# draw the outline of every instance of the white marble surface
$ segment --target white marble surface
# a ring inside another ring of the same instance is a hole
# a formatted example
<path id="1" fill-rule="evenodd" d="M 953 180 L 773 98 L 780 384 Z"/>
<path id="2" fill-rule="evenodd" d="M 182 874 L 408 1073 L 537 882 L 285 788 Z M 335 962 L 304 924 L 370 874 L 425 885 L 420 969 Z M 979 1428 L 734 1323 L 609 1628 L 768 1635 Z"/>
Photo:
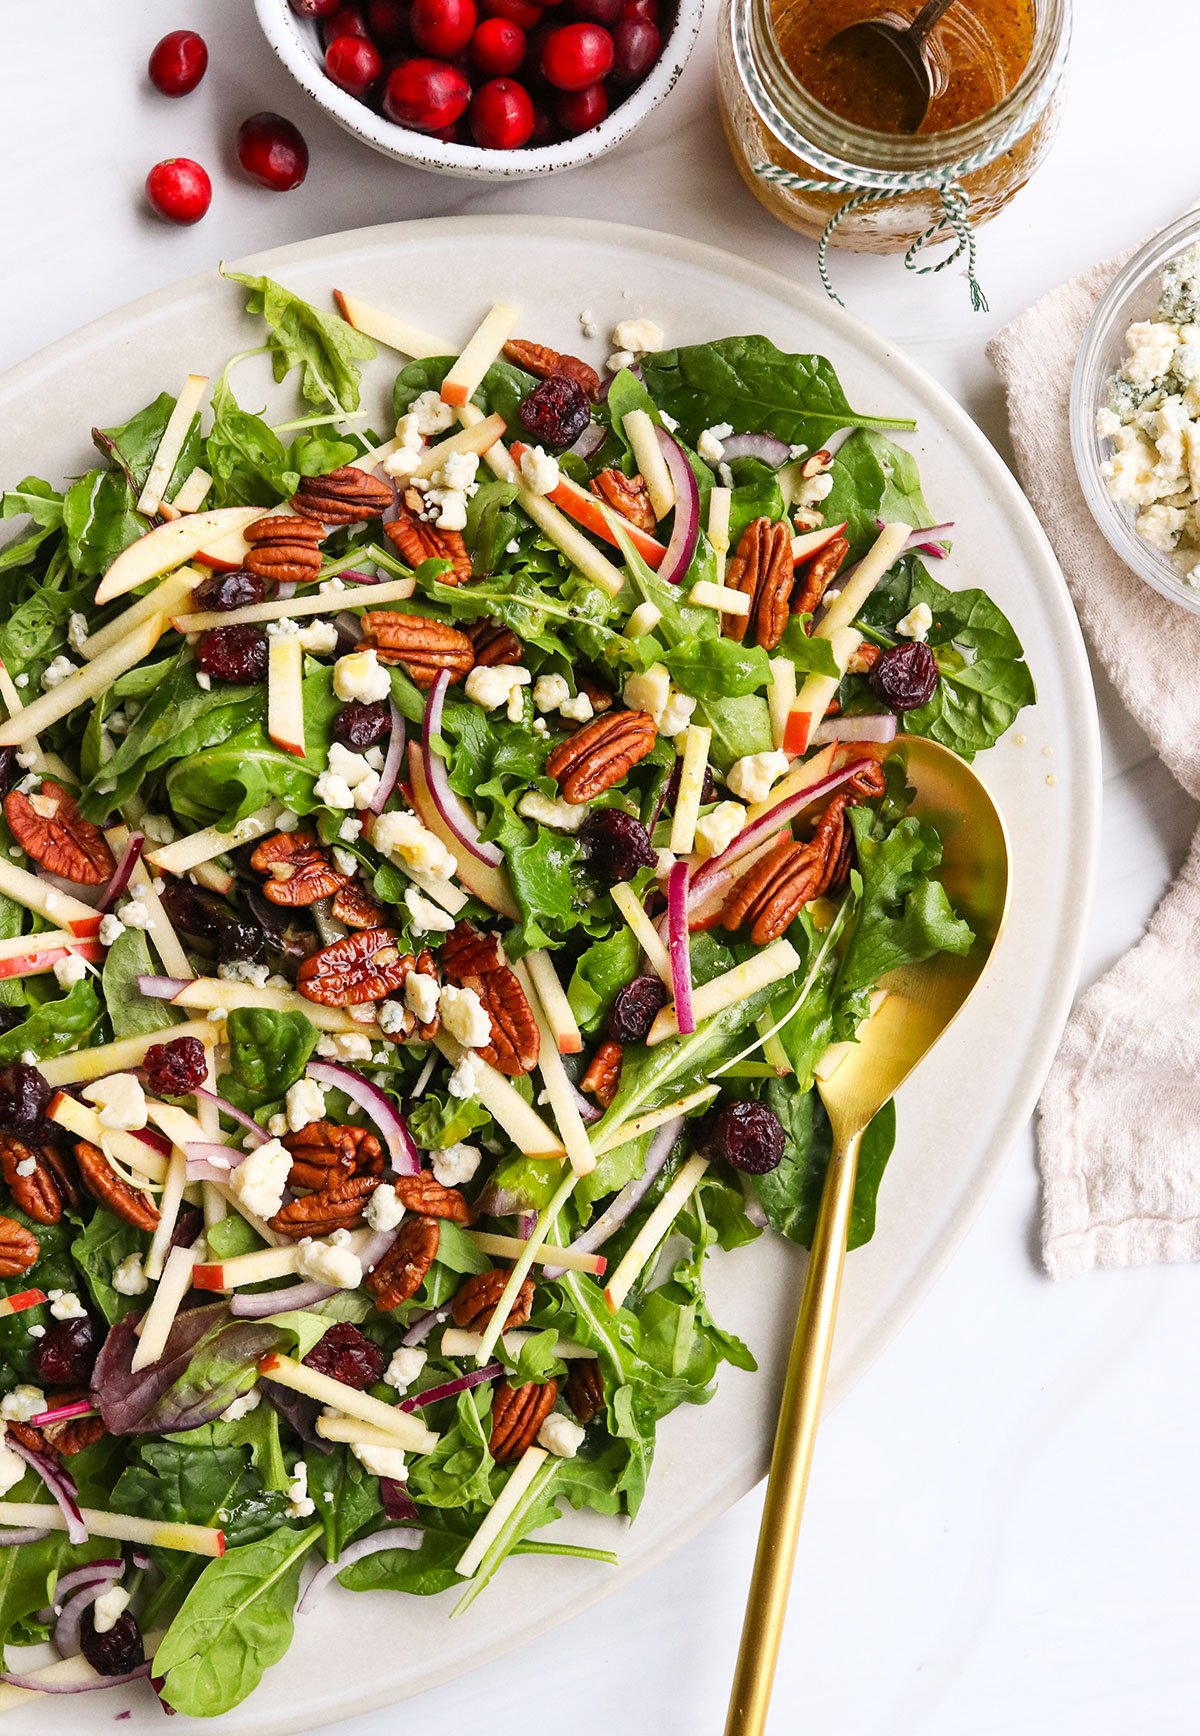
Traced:
<path id="1" fill-rule="evenodd" d="M 1037 1182 L 1029 1136 L 930 1300 L 823 1431 L 780 1668 L 772 1728 L 849 1736 L 1110 1736 L 1195 1729 L 1199 1418 L 1194 1359 L 1195 1275 L 1183 1268 L 1097 1274 L 1053 1287 L 1036 1261 Z M 712 18 L 671 101 L 613 158 L 555 181 L 493 190 L 401 169 L 355 146 L 297 95 L 258 36 L 248 0 L 191 0 L 191 5 L 6 0 L 0 70 L 0 367 L 131 297 L 226 258 L 321 232 L 399 218 L 484 210 L 589 215 L 693 235 L 812 280 L 814 252 L 758 211 L 728 164 L 712 101 Z M 1200 14 L 1176 0 L 1138 0 L 1135 29 L 1125 0 L 1082 0 L 1063 133 L 1035 184 L 982 237 L 980 272 L 993 312 L 973 316 L 961 278 L 908 279 L 895 262 L 836 256 L 837 279 L 851 307 L 906 347 L 954 391 L 1004 450 L 1003 405 L 982 349 L 989 332 L 1063 277 L 1157 228 L 1197 195 L 1192 107 L 1162 71 L 1200 51 Z M 496 1666 L 399 1709 L 332 1727 L 325 1736 L 380 1736 L 392 1730 L 496 1727 L 584 1736 L 703 1736 L 720 1730 L 760 1505 L 754 1495 L 618 1599 Z M 1184 852 L 1197 816 L 1100 682 L 1107 796 L 1099 886 L 1085 968 L 1089 981 L 1134 940 Z M 314 164 L 299 193 L 268 196 L 231 173 L 233 129 L 248 111 L 276 106 L 305 128 Z M 193 230 L 168 231 L 143 212 L 137 193 L 148 166 L 169 154 L 194 154 L 208 165 L 217 190 L 210 216 Z M 172 104 L 144 87 L 144 57 L 162 30 L 198 26 L 210 41 L 210 75 L 194 97 Z M 1150 116 L 1131 125 L 1130 92 L 1156 92 Z"/>

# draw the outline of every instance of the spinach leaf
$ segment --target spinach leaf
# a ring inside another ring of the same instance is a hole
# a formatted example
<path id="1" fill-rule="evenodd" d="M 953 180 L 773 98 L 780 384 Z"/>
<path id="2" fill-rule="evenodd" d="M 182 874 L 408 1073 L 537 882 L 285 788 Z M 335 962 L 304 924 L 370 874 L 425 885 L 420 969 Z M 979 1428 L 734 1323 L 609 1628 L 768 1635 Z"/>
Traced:
<path id="1" fill-rule="evenodd" d="M 593 942 L 577 961 L 568 988 L 568 997 L 572 1011 L 582 1030 L 590 1034 L 598 1028 L 617 993 L 637 972 L 640 948 L 631 930 L 623 922 L 611 936 Z"/>
<path id="2" fill-rule="evenodd" d="M 10 612 L 0 632 L 0 655 L 11 675 L 29 675 L 29 685 L 38 682 L 46 666 L 65 646 L 66 628 L 75 598 L 71 593 L 43 585 Z"/>
<path id="3" fill-rule="evenodd" d="M 262 417 L 240 408 L 225 375 L 221 377 L 212 395 L 213 421 L 205 443 L 205 467 L 214 478 L 219 505 L 270 505 L 293 494 L 299 483 L 299 472 L 289 467 L 289 457 L 283 443 Z"/>
<path id="4" fill-rule="evenodd" d="M 30 1271 L 0 1281 L 0 1295 L 8 1296 L 35 1285 L 45 1291 L 55 1289 L 72 1290 L 77 1282 L 69 1248 L 76 1228 L 66 1217 L 56 1225 L 44 1225 L 33 1222 L 9 1199 L 3 1206 L 4 1213 L 35 1236 L 39 1246 L 39 1257 Z M 38 1341 L 30 1335 L 29 1326 L 50 1324 L 48 1309 L 44 1305 L 0 1321 L 0 1392 L 7 1392 L 33 1375 L 33 1354 Z"/>
<path id="5" fill-rule="evenodd" d="M 93 1301 L 111 1326 L 130 1311 L 130 1298 L 117 1292 L 112 1285 L 112 1273 L 131 1254 L 143 1252 L 147 1245 L 146 1235 L 102 1206 L 98 1206 L 82 1232 L 76 1235 L 71 1248 L 72 1258 L 84 1278 Z"/>
<path id="6" fill-rule="evenodd" d="M 686 693 L 700 699 L 742 698 L 766 688 L 769 678 L 769 659 L 766 651 L 760 647 L 743 646 L 730 638 L 686 639 L 664 653 L 663 660 L 675 684 Z"/>
<path id="7" fill-rule="evenodd" d="M 225 1025 L 230 1052 L 230 1072 L 222 1076 L 221 1091 L 250 1113 L 282 1099 L 289 1087 L 301 1077 L 318 1039 L 317 1029 L 305 1015 L 296 1011 L 281 1012 L 268 1009 L 238 1008 L 230 1013 Z"/>
<path id="8" fill-rule="evenodd" d="M 332 671 L 323 665 L 304 679 L 303 694 L 307 753 L 303 759 L 277 748 L 270 740 L 263 721 L 257 721 L 214 745 L 176 760 L 167 775 L 167 788 L 176 814 L 197 826 L 216 823 L 228 829 L 275 798 L 296 813 L 309 814 L 319 805 L 313 788 L 327 761 L 333 719 L 339 707 L 332 688 Z M 261 715 L 263 701 L 256 701 Z"/>
<path id="9" fill-rule="evenodd" d="M 941 859 L 941 842 L 936 832 L 910 815 L 889 828 L 865 807 L 847 810 L 854 831 L 861 896 L 837 977 L 837 990 L 843 996 L 874 987 L 885 973 L 905 964 L 919 963 L 942 950 L 965 956 L 974 939 L 969 924 L 955 916 L 943 886 L 930 875 Z"/>
<path id="10" fill-rule="evenodd" d="M 103 430 L 93 429 L 93 438 L 100 449 L 126 478 L 135 499 L 144 487 L 176 400 L 165 391 L 122 426 Z M 164 492 L 167 496 L 201 462 L 202 446 L 199 435 L 199 418 L 194 416 Z"/>
<path id="11" fill-rule="evenodd" d="M 502 360 L 491 364 L 472 400 L 478 407 L 504 416 L 509 434 L 524 438 L 528 435 L 517 415 L 517 406 L 536 384 L 533 377 L 511 363 Z M 399 373 L 393 387 L 393 410 L 398 420 L 424 391 L 439 390 L 456 357 L 422 357 L 406 365 Z"/>
<path id="12" fill-rule="evenodd" d="M 269 346 L 275 380 L 280 383 L 293 368 L 301 369 L 300 392 L 308 403 L 349 412 L 358 409 L 361 377 L 359 363 L 373 359 L 377 353 L 374 343 L 338 316 L 324 314 L 268 277 L 222 271 L 224 276 L 248 289 L 247 311 L 261 315 L 269 327 Z"/>
<path id="13" fill-rule="evenodd" d="M 833 488 L 822 507 L 828 525 L 846 520 L 845 535 L 851 546 L 850 560 L 858 560 L 878 537 L 878 521 L 910 523 L 914 528 L 928 527 L 935 522 L 921 489 L 917 460 L 907 450 L 872 430 L 864 429 L 854 432 L 837 451 L 831 470 Z"/>
<path id="14" fill-rule="evenodd" d="M 86 1046 L 88 1039 L 101 1017 L 102 1007 L 91 980 L 86 977 L 74 985 L 64 997 L 35 1006 L 22 1023 L 0 1035 L 0 1064 L 19 1060 L 23 1051 L 30 1050 L 40 1058 L 55 1056 Z"/>
<path id="15" fill-rule="evenodd" d="M 816 1090 L 799 1094 L 790 1080 L 769 1080 L 765 1099 L 779 1117 L 786 1133 L 784 1156 L 775 1170 L 754 1179 L 754 1189 L 772 1227 L 804 1247 L 811 1246 L 823 1186 L 832 1150 L 832 1137 L 827 1116 Z M 878 1192 L 895 1140 L 895 1106 L 890 1101 L 869 1124 L 861 1146 L 847 1245 L 851 1250 L 865 1244 L 873 1236 Z"/>
<path id="16" fill-rule="evenodd" d="M 311 1450 L 305 1453 L 309 1491 L 324 1529 L 324 1547 L 327 1560 L 334 1561 L 340 1556 L 347 1543 L 366 1527 L 376 1528 L 383 1515 L 378 1479 L 369 1473 L 347 1447 L 340 1447 L 329 1453 Z"/>
<path id="17" fill-rule="evenodd" d="M 401 1591 L 416 1595 L 433 1595 L 464 1583 L 455 1568 L 476 1526 L 476 1521 L 452 1512 L 443 1512 L 436 1515 L 423 1515 L 424 1538 L 417 1551 L 402 1549 L 381 1551 L 349 1566 L 338 1577 L 339 1584 L 353 1591 Z"/>
<path id="18" fill-rule="evenodd" d="M 240 1546 L 255 1542 L 286 1519 L 287 1495 L 266 1489 L 243 1447 L 204 1445 L 200 1451 L 177 1440 L 159 1440 L 139 1445 L 135 1460 L 123 1472 L 113 1491 L 112 1502 L 115 1511 L 142 1515 L 164 1523 L 185 1523 L 219 1527 L 225 1532 L 227 1545 Z"/>
<path id="19" fill-rule="evenodd" d="M 105 571 L 122 551 L 146 533 L 146 522 L 135 510 L 135 496 L 124 474 L 118 469 L 97 469 L 89 472 L 69 488 L 64 501 L 63 512 L 69 558 L 78 573 L 95 578 Z"/>
<path id="20" fill-rule="evenodd" d="M 144 1034 L 169 1027 L 178 1021 L 167 1004 L 142 995 L 137 986 L 137 976 L 154 974 L 155 968 L 144 932 L 129 927 L 108 950 L 101 976 L 104 997 L 115 1039 Z"/>
<path id="21" fill-rule="evenodd" d="M 428 1090 L 407 1112 L 406 1121 L 411 1136 L 418 1146 L 425 1150 L 442 1149 L 469 1139 L 472 1132 L 488 1124 L 491 1115 L 474 1099 L 443 1098 Z"/>

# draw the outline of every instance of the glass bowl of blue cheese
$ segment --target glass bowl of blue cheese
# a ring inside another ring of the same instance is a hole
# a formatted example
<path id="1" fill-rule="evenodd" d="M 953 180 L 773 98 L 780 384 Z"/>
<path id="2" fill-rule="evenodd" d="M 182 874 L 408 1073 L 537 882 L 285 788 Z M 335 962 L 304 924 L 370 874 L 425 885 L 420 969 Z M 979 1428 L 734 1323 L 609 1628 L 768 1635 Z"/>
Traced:
<path id="1" fill-rule="evenodd" d="M 1200 214 L 1192 213 L 1163 232 L 1126 263 L 1096 308 L 1077 361 L 1070 404 L 1073 455 L 1083 493 L 1103 534 L 1122 560 L 1163 596 L 1200 615 Z"/>

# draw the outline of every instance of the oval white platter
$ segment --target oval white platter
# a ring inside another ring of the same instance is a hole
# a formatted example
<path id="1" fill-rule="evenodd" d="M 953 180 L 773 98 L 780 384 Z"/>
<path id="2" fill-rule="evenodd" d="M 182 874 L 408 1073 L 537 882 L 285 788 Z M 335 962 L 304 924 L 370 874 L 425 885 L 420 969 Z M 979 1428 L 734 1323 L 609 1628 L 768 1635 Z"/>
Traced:
<path id="1" fill-rule="evenodd" d="M 1091 680 L 1075 616 L 1046 538 L 1005 465 L 961 409 L 927 375 L 831 303 L 724 252 L 653 232 L 590 222 L 493 217 L 401 223 L 299 243 L 244 262 L 327 308 L 337 286 L 460 344 L 495 298 L 522 305 L 522 333 L 602 364 L 614 321 L 643 313 L 660 323 L 672 344 L 761 331 L 783 348 L 828 354 L 855 408 L 918 418 L 918 433 L 902 438 L 917 454 L 934 518 L 956 521 L 953 555 L 936 574 L 949 587 L 983 586 L 1014 621 L 1038 684 L 1040 701 L 980 764 L 1010 827 L 1014 877 L 1012 914 L 986 985 L 899 1103 L 899 1142 L 881 1190 L 877 1236 L 849 1260 L 828 1398 L 833 1404 L 862 1374 L 933 1281 L 981 1206 L 1042 1085 L 1073 995 L 1091 892 L 1100 800 L 1098 732 Z M 565 1538 L 617 1549 L 619 1569 L 538 1556 L 514 1560 L 463 1620 L 448 1621 L 452 1594 L 431 1600 L 333 1590 L 301 1627 L 287 1658 L 248 1701 L 220 1721 L 228 1734 L 294 1732 L 394 1701 L 469 1670 L 613 1592 L 732 1504 L 765 1473 L 776 1396 L 802 1276 L 803 1255 L 774 1237 L 709 1261 L 713 1313 L 748 1342 L 761 1363 L 758 1376 L 726 1369 L 710 1406 L 679 1411 L 663 1424 L 649 1492 L 635 1526 L 571 1515 L 554 1528 Z M 242 312 L 242 293 L 212 272 L 141 300 L 61 340 L 0 380 L 0 480 L 9 485 L 30 473 L 57 480 L 93 463 L 89 426 L 116 424 L 192 370 L 217 375 L 230 355 L 260 342 L 260 328 Z M 110 1730 L 115 1713 L 132 1705 L 125 1732 L 160 1731 L 162 1714 L 149 1696 L 114 1693 L 14 1708 L 4 1722 L 14 1736 Z M 384 351 L 368 371 L 364 405 L 386 434 L 388 390 L 400 358 Z M 266 372 L 237 374 L 239 400 L 257 409 L 273 392 Z M 578 316 L 594 312 L 603 336 L 585 344 Z"/>

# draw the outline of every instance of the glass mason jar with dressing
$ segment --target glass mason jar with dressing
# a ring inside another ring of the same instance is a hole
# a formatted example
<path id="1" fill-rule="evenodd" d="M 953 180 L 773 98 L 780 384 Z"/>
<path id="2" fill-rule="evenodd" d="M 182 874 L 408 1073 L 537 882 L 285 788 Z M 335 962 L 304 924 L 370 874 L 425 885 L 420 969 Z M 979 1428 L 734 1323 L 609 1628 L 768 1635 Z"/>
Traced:
<path id="1" fill-rule="evenodd" d="M 1048 148 L 1057 124 L 1070 32 L 1071 0 L 958 0 L 930 38 L 943 82 L 918 132 L 904 132 L 902 70 L 860 35 L 844 49 L 830 40 L 840 29 L 880 14 L 879 0 L 723 0 L 718 39 L 718 95 L 727 139 L 738 170 L 761 203 L 783 223 L 824 242 L 828 244 L 881 253 L 906 249 L 913 269 L 942 269 L 916 266 L 916 251 L 927 241 L 956 237 L 973 273 L 973 225 L 1000 212 L 1028 180 Z M 891 0 L 890 8 L 915 17 L 921 0 Z"/>

